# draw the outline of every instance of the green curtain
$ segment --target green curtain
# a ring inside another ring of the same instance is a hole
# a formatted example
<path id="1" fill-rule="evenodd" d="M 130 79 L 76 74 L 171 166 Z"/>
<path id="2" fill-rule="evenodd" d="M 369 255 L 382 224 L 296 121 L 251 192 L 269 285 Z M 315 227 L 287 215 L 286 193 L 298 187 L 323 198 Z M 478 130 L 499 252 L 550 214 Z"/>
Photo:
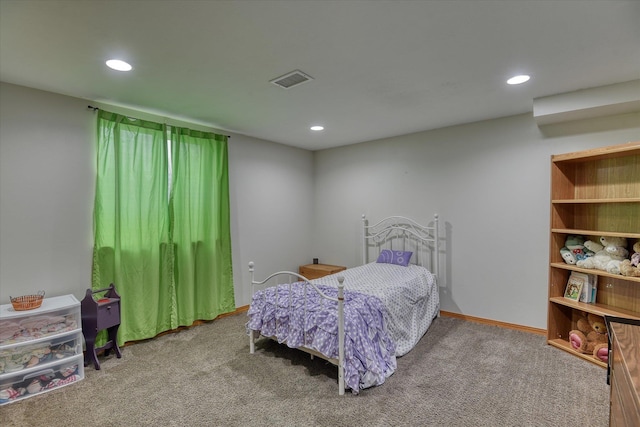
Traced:
<path id="1" fill-rule="evenodd" d="M 96 191 L 94 209 L 94 243 L 92 289 L 103 289 L 113 282 L 121 298 L 121 323 L 118 333 L 118 343 L 152 337 L 164 331 L 191 324 L 194 320 L 215 318 L 218 314 L 235 310 L 231 264 L 226 138 L 212 134 L 198 133 L 192 138 L 189 130 L 175 129 L 171 140 L 172 156 L 168 148 L 168 133 L 165 125 L 124 116 L 99 110 L 98 121 Z M 103 333 L 98 336 L 96 346 L 104 342 Z M 169 178 L 172 170 L 173 175 L 170 195 Z"/>
<path id="2" fill-rule="evenodd" d="M 234 290 L 232 285 L 232 276 L 227 147 L 227 137 L 183 128 L 171 127 L 173 180 L 170 204 L 171 214 L 171 239 L 175 247 L 174 272 L 178 325 L 189 325 L 199 319 L 214 319 L 217 315 L 235 310 Z"/>

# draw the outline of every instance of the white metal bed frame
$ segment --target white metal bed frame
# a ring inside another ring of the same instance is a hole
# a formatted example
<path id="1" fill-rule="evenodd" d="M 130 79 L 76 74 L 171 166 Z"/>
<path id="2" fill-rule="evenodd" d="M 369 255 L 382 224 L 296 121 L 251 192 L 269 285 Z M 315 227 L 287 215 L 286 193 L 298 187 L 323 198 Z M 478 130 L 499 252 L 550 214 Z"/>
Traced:
<path id="1" fill-rule="evenodd" d="M 434 214 L 433 226 L 424 226 L 409 218 L 402 216 L 391 216 L 383 219 L 373 225 L 369 225 L 365 215 L 362 215 L 362 234 L 363 264 L 367 264 L 369 260 L 369 252 L 373 247 L 378 253 L 383 249 L 410 251 L 414 252 L 413 264 L 424 266 L 428 268 L 437 280 L 439 263 L 439 214 Z M 307 353 L 312 357 L 317 356 L 337 366 L 338 372 L 338 389 L 339 395 L 345 395 L 344 368 L 344 277 L 338 275 L 338 293 L 336 298 L 324 294 L 317 286 L 304 276 L 291 271 L 281 271 L 273 273 L 260 282 L 254 279 L 254 262 L 249 262 L 249 269 L 251 276 L 252 295 L 255 294 L 255 286 L 261 286 L 275 278 L 284 276 L 288 278 L 288 285 L 290 291 L 292 282 L 299 281 L 304 282 L 305 308 L 308 285 L 323 298 L 337 303 L 338 317 L 338 359 L 330 358 L 315 350 L 304 346 L 296 348 Z M 257 331 L 251 330 L 249 334 L 250 353 L 255 354 L 255 341 L 261 336 Z M 277 341 L 277 337 L 265 337 L 272 339 Z M 298 279 L 292 281 L 293 276 Z M 303 341 L 306 343 L 306 334 Z"/>
<path id="2" fill-rule="evenodd" d="M 408 251 L 413 251 L 412 264 L 423 266 L 428 268 L 436 278 L 438 277 L 439 259 L 439 216 L 436 212 L 432 226 L 424 226 L 409 218 L 402 216 L 391 216 L 383 219 L 373 225 L 369 225 L 365 215 L 362 215 L 363 231 L 363 264 L 370 262 L 368 255 L 372 246 L 375 248 L 376 258 L 381 249 L 386 249 Z"/>

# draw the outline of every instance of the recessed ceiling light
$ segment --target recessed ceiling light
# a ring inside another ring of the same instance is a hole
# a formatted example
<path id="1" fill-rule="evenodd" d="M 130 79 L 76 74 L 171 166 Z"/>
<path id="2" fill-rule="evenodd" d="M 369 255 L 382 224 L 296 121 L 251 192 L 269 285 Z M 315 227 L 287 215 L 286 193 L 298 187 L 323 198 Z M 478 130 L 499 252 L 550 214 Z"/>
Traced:
<path id="1" fill-rule="evenodd" d="M 311 125 L 310 130 L 315 131 L 320 131 L 324 130 L 324 127 L 323 126 L 315 125 L 317 126 L 312 126 Z"/>
<path id="2" fill-rule="evenodd" d="M 521 84 L 526 82 L 530 79 L 530 75 L 517 75 L 507 80 L 507 83 L 511 85 Z"/>
<path id="3" fill-rule="evenodd" d="M 132 66 L 126 62 L 121 60 L 116 59 L 112 59 L 107 61 L 106 60 L 106 65 L 111 68 L 118 71 L 130 71 L 132 68 Z"/>

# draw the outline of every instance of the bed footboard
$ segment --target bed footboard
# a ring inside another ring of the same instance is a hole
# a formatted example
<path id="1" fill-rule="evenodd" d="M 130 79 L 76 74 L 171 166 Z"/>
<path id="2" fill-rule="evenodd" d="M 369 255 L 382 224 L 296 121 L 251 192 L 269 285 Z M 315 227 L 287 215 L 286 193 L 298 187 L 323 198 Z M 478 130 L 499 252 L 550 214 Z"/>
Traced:
<path id="1" fill-rule="evenodd" d="M 337 365 L 338 373 L 338 381 L 339 395 L 344 395 L 345 390 L 344 369 L 344 348 L 345 336 L 344 303 L 344 277 L 341 276 L 337 277 L 338 282 L 338 288 L 337 297 L 332 297 L 323 293 L 317 286 L 312 283 L 305 277 L 297 273 L 289 271 L 280 271 L 272 274 L 262 281 L 256 281 L 254 277 L 254 262 L 249 262 L 249 269 L 251 276 L 251 281 L 252 295 L 255 294 L 255 287 L 263 285 L 270 280 L 279 276 L 288 276 L 289 290 L 291 287 L 291 277 L 295 277 L 299 281 L 304 282 L 304 286 L 309 286 L 323 298 L 337 303 L 338 335 L 338 359 L 332 359 L 313 349 L 304 347 L 298 348 L 308 353 L 312 356 L 317 356 Z M 255 330 L 249 330 L 249 346 L 251 354 L 255 353 L 255 342 L 260 336 L 260 332 Z M 270 339 L 275 337 L 266 337 Z"/>

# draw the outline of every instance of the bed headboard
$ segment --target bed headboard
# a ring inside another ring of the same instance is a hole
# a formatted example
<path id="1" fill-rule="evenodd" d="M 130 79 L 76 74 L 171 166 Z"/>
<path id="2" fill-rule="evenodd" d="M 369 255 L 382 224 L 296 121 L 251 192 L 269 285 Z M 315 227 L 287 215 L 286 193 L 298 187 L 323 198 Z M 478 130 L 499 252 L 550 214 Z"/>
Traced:
<path id="1" fill-rule="evenodd" d="M 362 215 L 363 233 L 363 265 L 375 260 L 382 249 L 387 249 L 401 251 L 413 251 L 411 263 L 428 268 L 437 278 L 439 265 L 439 240 L 438 229 L 439 218 L 436 212 L 432 226 L 424 226 L 409 218 L 401 216 L 391 216 L 383 219 L 373 225 L 369 225 L 366 215 Z M 375 258 L 369 256 L 375 254 Z"/>

